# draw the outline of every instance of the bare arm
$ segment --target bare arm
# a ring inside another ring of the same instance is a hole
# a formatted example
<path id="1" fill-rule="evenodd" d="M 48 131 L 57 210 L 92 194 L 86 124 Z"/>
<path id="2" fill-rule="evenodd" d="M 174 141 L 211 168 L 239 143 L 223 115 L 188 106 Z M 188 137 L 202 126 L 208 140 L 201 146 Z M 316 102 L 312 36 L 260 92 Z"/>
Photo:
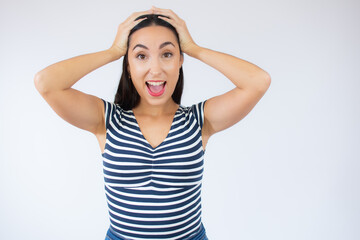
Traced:
<path id="1" fill-rule="evenodd" d="M 103 113 L 103 104 L 100 98 L 78 91 L 72 88 L 71 87 L 84 76 L 94 70 L 112 61 L 116 60 L 116 55 L 110 50 L 107 50 L 79 56 L 50 65 L 41 71 L 37 73 L 34 80 L 36 88 L 45 100 L 58 115 L 66 121 L 75 126 L 91 132 L 95 134 L 100 130 L 101 125 L 104 125 Z"/>
<path id="2" fill-rule="evenodd" d="M 235 124 L 245 117 L 254 107 L 266 92 L 269 87 L 271 80 L 270 75 L 262 69 L 251 63 L 227 54 L 200 47 L 194 44 L 188 54 L 198 59 L 216 69 L 225 75 L 236 87 L 232 90 L 221 95 L 211 98 L 206 102 L 204 112 L 204 129 L 209 136 L 215 133 L 223 130 Z"/>
<path id="3" fill-rule="evenodd" d="M 36 74 L 35 79 L 35 85 L 37 89 L 40 93 L 47 93 L 53 91 L 66 90 L 72 87 L 76 82 L 89 73 L 98 68 L 102 66 L 119 58 L 114 51 L 110 49 L 103 51 L 82 55 L 58 62 L 47 67 Z"/>
<path id="4" fill-rule="evenodd" d="M 95 134 L 99 134 L 105 132 L 104 113 L 104 108 L 103 103 L 100 98 L 82 92 L 71 88 L 74 84 L 87 74 L 104 65 L 120 58 L 126 53 L 127 38 L 130 30 L 143 19 L 134 21 L 136 17 L 150 12 L 149 11 L 134 13 L 123 22 L 119 26 L 115 40 L 112 46 L 107 50 L 96 52 L 75 57 L 50 65 L 36 74 L 34 79 L 35 87 L 55 112 L 62 118 L 71 124 L 82 129 L 89 131 Z"/>

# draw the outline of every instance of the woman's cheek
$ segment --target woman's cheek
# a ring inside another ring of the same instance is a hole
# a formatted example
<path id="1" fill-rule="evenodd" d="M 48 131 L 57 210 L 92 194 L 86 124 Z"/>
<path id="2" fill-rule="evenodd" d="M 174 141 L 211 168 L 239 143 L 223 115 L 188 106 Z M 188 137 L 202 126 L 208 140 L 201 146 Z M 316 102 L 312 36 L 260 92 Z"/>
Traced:
<path id="1" fill-rule="evenodd" d="M 172 76 L 176 76 L 179 72 L 179 66 L 175 64 L 167 64 L 164 68 L 168 74 Z"/>
<path id="2" fill-rule="evenodd" d="M 133 73 L 135 74 L 143 72 L 146 67 L 146 64 L 142 63 L 134 63 L 130 65 L 130 69 L 131 68 Z"/>

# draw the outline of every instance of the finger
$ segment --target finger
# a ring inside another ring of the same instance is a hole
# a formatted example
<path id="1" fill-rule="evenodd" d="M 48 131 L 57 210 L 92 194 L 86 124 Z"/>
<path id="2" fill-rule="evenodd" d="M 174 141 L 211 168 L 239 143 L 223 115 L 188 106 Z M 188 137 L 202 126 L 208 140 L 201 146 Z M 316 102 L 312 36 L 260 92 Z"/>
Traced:
<path id="1" fill-rule="evenodd" d="M 159 16 L 157 17 L 169 23 L 175 27 L 176 23 L 177 22 L 173 20 L 173 19 L 165 17 Z"/>
<path id="2" fill-rule="evenodd" d="M 180 18 L 170 9 L 164 9 L 153 7 L 152 9 L 154 10 L 154 14 L 159 14 L 163 15 L 168 16 L 171 18 L 178 20 Z"/>
<path id="3" fill-rule="evenodd" d="M 164 9 L 153 7 L 152 10 L 153 8 L 154 12 L 159 12 L 167 14 L 176 17 L 174 18 L 179 18 L 179 17 L 175 12 L 170 9 Z"/>
<path id="4" fill-rule="evenodd" d="M 167 16 L 169 16 L 170 18 L 171 14 L 168 10 L 164 9 L 154 9 L 154 14 L 159 14 Z"/>
<path id="5" fill-rule="evenodd" d="M 152 11 L 151 9 L 146 11 L 136 12 L 132 13 L 126 20 L 127 22 L 131 22 L 135 21 L 135 19 L 143 15 L 151 14 L 153 13 L 153 9 Z"/>
<path id="6" fill-rule="evenodd" d="M 171 9 L 166 9 L 160 8 L 153 6 L 152 6 L 151 10 L 152 9 L 156 11 L 168 11 Z"/>
<path id="7" fill-rule="evenodd" d="M 135 20 L 132 22 L 131 21 L 130 28 L 132 28 L 136 26 L 136 25 L 143 21 L 147 19 L 145 16 L 144 18 L 142 18 Z"/>
<path id="8" fill-rule="evenodd" d="M 148 10 L 139 12 L 134 12 L 134 14 L 138 16 L 143 15 L 150 14 L 154 11 L 151 9 Z"/>
<path id="9" fill-rule="evenodd" d="M 159 16 L 157 17 L 168 22 L 172 24 L 172 25 L 176 24 L 174 25 L 179 25 L 182 20 L 183 19 L 177 18 L 177 17 L 173 15 L 169 15 L 165 13 L 159 13 L 159 15 L 163 15 L 164 16 Z"/>
<path id="10" fill-rule="evenodd" d="M 148 18 L 145 17 L 137 19 L 139 17 L 143 15 L 147 15 L 152 13 L 154 11 L 150 10 L 146 10 L 148 11 L 136 12 L 131 15 L 131 17 L 130 15 L 126 21 L 126 25 L 130 27 L 131 28 L 132 28 L 138 24 L 142 21 Z"/>

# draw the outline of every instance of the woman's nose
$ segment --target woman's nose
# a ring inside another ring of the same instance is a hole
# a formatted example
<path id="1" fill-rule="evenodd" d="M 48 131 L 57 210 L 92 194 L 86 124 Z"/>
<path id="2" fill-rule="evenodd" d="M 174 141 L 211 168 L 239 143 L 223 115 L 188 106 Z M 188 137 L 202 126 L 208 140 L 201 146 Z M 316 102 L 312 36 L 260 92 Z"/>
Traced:
<path id="1" fill-rule="evenodd" d="M 151 62 L 150 69 L 150 73 L 153 75 L 157 75 L 161 73 L 161 65 L 159 61 L 158 60 L 154 60 Z"/>

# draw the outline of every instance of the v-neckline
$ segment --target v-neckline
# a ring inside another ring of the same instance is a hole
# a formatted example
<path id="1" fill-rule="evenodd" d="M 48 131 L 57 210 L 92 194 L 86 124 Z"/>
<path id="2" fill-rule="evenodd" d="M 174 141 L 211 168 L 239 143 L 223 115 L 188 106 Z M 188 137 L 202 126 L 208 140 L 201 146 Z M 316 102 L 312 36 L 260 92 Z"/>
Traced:
<path id="1" fill-rule="evenodd" d="M 170 133 L 173 128 L 174 123 L 175 121 L 175 117 L 180 109 L 181 105 L 179 105 L 179 106 L 175 112 L 175 114 L 174 114 L 170 128 L 166 136 L 161 142 L 160 144 L 159 144 L 155 147 L 153 147 L 145 137 L 142 131 L 134 113 L 132 109 L 130 109 L 130 111 L 140 132 L 143 139 L 146 143 L 152 150 L 156 150 L 158 148 L 162 145 L 163 145 L 166 140 L 170 137 Z"/>

